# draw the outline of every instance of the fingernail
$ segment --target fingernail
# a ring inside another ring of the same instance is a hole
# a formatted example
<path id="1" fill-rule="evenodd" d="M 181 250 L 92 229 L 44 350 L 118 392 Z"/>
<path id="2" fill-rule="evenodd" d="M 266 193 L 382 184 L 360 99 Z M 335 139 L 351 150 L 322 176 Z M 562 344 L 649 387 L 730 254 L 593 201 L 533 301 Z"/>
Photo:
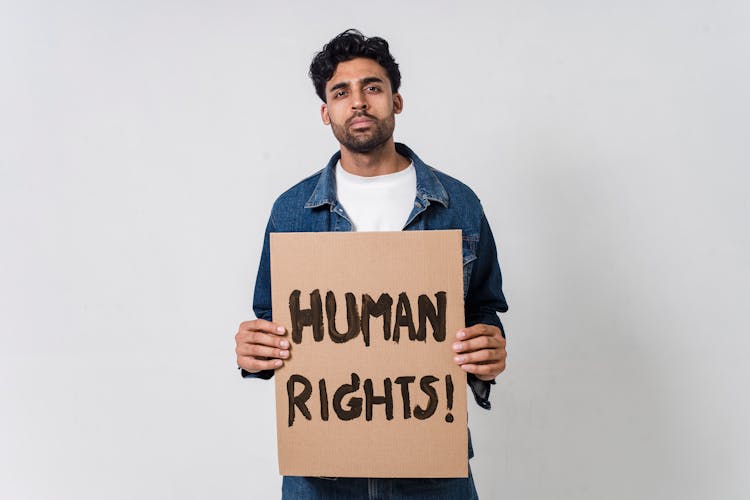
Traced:
<path id="1" fill-rule="evenodd" d="M 286 349 L 290 346 L 289 345 L 288 341 L 284 340 L 283 339 L 280 343 L 281 348 Z"/>
<path id="2" fill-rule="evenodd" d="M 465 361 L 465 357 L 461 356 L 457 356 L 453 358 L 456 363 L 463 363 Z"/>
<path id="3" fill-rule="evenodd" d="M 279 352 L 280 356 L 285 358 L 289 355 L 289 351 L 283 350 L 282 350 Z"/>
<path id="4" fill-rule="evenodd" d="M 457 351 L 461 350 L 462 346 L 462 344 L 457 342 L 453 344 L 453 349 Z"/>
<path id="5" fill-rule="evenodd" d="M 459 331 L 456 335 L 457 338 L 459 339 L 463 339 L 466 335 L 467 334 L 463 331 Z"/>
<path id="6" fill-rule="evenodd" d="M 277 326 L 277 332 L 282 333 L 286 332 L 285 331 L 285 328 L 283 326 L 279 326 L 278 328 Z"/>
<path id="7" fill-rule="evenodd" d="M 276 360 L 274 364 L 275 364 L 276 367 L 281 367 L 283 363 L 282 360 Z"/>

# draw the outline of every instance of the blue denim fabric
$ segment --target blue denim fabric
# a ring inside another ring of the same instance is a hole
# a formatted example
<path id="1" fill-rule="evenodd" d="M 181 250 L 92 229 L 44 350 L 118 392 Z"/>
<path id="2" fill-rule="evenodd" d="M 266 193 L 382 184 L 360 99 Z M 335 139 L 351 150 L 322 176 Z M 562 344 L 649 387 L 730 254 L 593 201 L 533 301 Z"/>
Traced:
<path id="1" fill-rule="evenodd" d="M 421 500 L 474 500 L 478 497 L 470 470 L 468 478 L 429 479 L 431 478 L 405 479 L 358 478 L 323 478 L 288 476 L 284 477 L 282 487 L 282 500 Z"/>
<path id="2" fill-rule="evenodd" d="M 502 291 L 502 279 L 494 239 L 479 200 L 470 188 L 459 181 L 427 165 L 407 146 L 396 142 L 396 152 L 412 160 L 416 173 L 416 195 L 413 209 L 403 230 L 429 230 L 462 229 L 462 239 L 465 317 L 466 326 L 482 323 L 498 326 L 505 333 L 497 313 L 508 311 L 508 306 Z M 273 232 L 303 232 L 352 231 L 352 226 L 343 207 L 336 197 L 335 167 L 340 158 L 340 151 L 332 156 L 325 168 L 300 182 L 282 194 L 275 202 L 267 225 L 255 288 L 253 308 L 256 317 L 270 321 L 272 317 L 271 294 L 269 234 Z M 489 393 L 492 382 L 481 381 L 469 373 L 468 381 L 478 405 L 490 410 Z M 242 377 L 268 379 L 273 376 L 273 369 L 252 374 L 241 369 Z"/>
<path id="3" fill-rule="evenodd" d="M 502 291 L 502 279 L 494 239 L 479 200 L 472 190 L 459 181 L 427 165 L 407 146 L 397 143 L 396 149 L 398 153 L 412 160 L 416 173 L 416 194 L 413 209 L 403 230 L 433 230 L 462 229 L 463 275 L 466 326 L 482 323 L 498 326 L 505 333 L 497 313 L 507 311 L 508 307 Z M 275 202 L 267 225 L 255 288 L 253 308 L 257 318 L 272 320 L 269 234 L 275 232 L 305 232 L 352 231 L 352 225 L 336 196 L 335 167 L 340 158 L 340 152 L 336 152 L 325 168 L 300 182 L 282 194 Z M 477 498 L 472 476 L 468 478 L 442 479 L 393 479 L 284 477 L 283 498 L 305 499 L 408 498 L 452 499 Z M 490 409 L 489 395 L 492 382 L 481 381 L 469 373 L 468 381 L 477 403 L 485 409 Z M 269 379 L 275 374 L 273 370 L 251 373 L 241 370 L 242 377 Z M 469 439 L 469 458 L 473 457 L 473 450 Z"/>

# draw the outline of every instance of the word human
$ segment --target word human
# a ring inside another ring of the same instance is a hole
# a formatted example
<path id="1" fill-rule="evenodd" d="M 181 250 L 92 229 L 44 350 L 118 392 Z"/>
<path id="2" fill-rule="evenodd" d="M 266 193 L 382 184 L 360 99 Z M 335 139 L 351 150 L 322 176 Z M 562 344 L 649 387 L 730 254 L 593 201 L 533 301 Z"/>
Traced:
<path id="1" fill-rule="evenodd" d="M 378 384 L 377 392 L 382 387 L 382 393 L 377 395 L 373 379 L 367 378 L 360 385 L 360 376 L 351 372 L 351 383 L 345 383 L 338 386 L 329 399 L 329 383 L 324 378 L 318 381 L 319 416 L 322 421 L 329 421 L 331 406 L 335 416 L 342 421 L 354 420 L 364 415 L 366 421 L 373 421 L 373 406 L 383 405 L 385 419 L 389 421 L 394 419 L 394 404 L 393 385 L 399 385 L 402 414 L 405 421 L 413 417 L 419 420 L 424 420 L 433 416 L 438 408 L 440 399 L 438 389 L 434 385 L 441 380 L 433 375 L 422 376 L 417 383 L 416 376 L 401 376 L 394 379 L 389 377 L 382 380 L 382 385 Z M 308 420 L 314 419 L 308 404 L 313 394 L 313 383 L 306 377 L 299 374 L 292 374 L 286 384 L 288 403 L 288 426 L 293 427 L 296 416 L 295 408 Z M 448 412 L 445 416 L 445 421 L 451 424 L 454 420 L 452 413 L 454 387 L 451 374 L 444 377 L 445 402 Z M 428 397 L 425 406 L 416 405 L 412 406 L 412 392 L 409 385 L 418 383 L 421 393 Z"/>
<path id="2" fill-rule="evenodd" d="M 347 324 L 345 330 L 336 324 L 337 299 L 333 291 L 327 291 L 325 298 L 325 313 L 328 335 L 333 342 L 342 343 L 352 340 L 361 333 L 365 345 L 370 346 L 371 318 L 382 318 L 382 330 L 384 339 L 399 343 L 402 328 L 406 328 L 410 341 L 427 341 L 427 322 L 430 324 L 432 337 L 440 343 L 446 340 L 446 291 L 440 291 L 434 294 L 435 303 L 425 294 L 419 295 L 417 299 L 416 325 L 411 301 L 405 292 L 399 294 L 394 307 L 394 300 L 388 293 L 382 293 L 376 301 L 368 294 L 362 294 L 359 306 L 354 294 L 350 292 L 344 294 Z M 309 308 L 301 309 L 300 300 L 301 290 L 292 291 L 289 301 L 292 328 L 291 337 L 293 342 L 299 345 L 302 341 L 302 334 L 305 327 L 311 327 L 314 341 L 319 342 L 324 339 L 323 304 L 319 290 L 315 289 L 309 295 Z"/>

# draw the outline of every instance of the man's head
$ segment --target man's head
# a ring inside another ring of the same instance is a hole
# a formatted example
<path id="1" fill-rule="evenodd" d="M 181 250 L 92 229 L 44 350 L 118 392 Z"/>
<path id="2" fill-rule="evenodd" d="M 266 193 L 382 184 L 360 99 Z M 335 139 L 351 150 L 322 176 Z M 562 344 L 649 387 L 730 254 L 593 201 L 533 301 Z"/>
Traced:
<path id="1" fill-rule="evenodd" d="M 392 142 L 395 123 L 394 115 L 402 111 L 403 101 L 397 90 L 400 84 L 400 75 L 397 64 L 388 51 L 387 41 L 377 37 L 367 38 L 355 30 L 349 30 L 334 38 L 315 57 L 311 65 L 310 72 L 318 94 L 324 102 L 321 107 L 321 116 L 324 124 L 331 125 L 334 134 L 342 147 L 356 153 L 369 153 Z"/>
<path id="2" fill-rule="evenodd" d="M 365 58 L 374 60 L 384 69 L 389 79 L 392 93 L 398 93 L 401 81 L 401 77 L 398 65 L 389 51 L 389 43 L 381 37 L 366 37 L 356 29 L 349 29 L 335 37 L 316 54 L 310 66 L 309 75 L 312 80 L 317 94 L 323 102 L 327 102 L 326 89 L 326 84 L 334 74 L 339 63 L 358 58 Z"/>

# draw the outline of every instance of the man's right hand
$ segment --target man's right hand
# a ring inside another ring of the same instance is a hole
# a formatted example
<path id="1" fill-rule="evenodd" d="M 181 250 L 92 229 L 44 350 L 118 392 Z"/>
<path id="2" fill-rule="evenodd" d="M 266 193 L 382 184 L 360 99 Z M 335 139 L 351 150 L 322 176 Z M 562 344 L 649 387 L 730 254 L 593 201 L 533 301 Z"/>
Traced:
<path id="1" fill-rule="evenodd" d="M 281 367 L 284 359 L 288 359 L 290 355 L 289 351 L 290 345 L 288 340 L 284 338 L 286 331 L 284 327 L 262 319 L 242 322 L 235 337 L 236 343 L 237 365 L 249 373 L 256 373 L 263 370 L 272 370 Z"/>

